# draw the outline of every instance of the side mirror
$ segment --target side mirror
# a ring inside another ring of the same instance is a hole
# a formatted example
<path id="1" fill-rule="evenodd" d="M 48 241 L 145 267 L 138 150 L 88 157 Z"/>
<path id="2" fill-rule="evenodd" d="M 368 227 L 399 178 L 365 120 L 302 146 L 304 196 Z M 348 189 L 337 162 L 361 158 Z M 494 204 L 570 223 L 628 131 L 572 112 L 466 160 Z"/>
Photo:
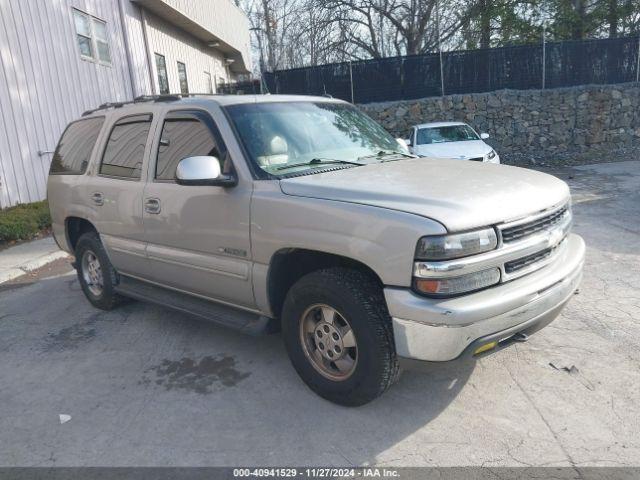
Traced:
<path id="1" fill-rule="evenodd" d="M 179 162 L 176 171 L 176 182 L 181 185 L 197 185 L 220 186 L 227 187 L 237 185 L 237 180 L 234 176 L 222 174 L 219 161 L 216 157 L 210 156 L 194 156 L 185 158 Z"/>
<path id="2" fill-rule="evenodd" d="M 490 138 L 490 135 L 487 133 L 482 133 L 481 132 L 480 137 L 482 140 L 486 140 L 486 139 Z"/>

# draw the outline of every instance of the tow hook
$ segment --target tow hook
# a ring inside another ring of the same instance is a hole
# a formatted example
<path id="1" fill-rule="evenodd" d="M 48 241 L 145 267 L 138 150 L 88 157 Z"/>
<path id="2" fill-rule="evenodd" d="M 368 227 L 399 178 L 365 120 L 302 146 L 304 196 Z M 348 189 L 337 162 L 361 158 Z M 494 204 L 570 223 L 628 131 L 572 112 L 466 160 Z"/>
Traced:
<path id="1" fill-rule="evenodd" d="M 517 332 L 512 338 L 513 341 L 522 343 L 526 342 L 529 338 L 529 336 L 524 333 L 520 332 Z"/>

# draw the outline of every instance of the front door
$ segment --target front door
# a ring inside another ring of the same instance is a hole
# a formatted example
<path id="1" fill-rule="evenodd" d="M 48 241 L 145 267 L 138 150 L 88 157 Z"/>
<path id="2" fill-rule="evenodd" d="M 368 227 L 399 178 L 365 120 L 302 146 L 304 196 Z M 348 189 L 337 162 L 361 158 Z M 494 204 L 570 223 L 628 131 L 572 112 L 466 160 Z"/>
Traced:
<path id="1" fill-rule="evenodd" d="M 149 266 L 148 278 L 153 281 L 172 288 L 219 301 L 248 308 L 255 306 L 251 281 L 250 220 L 251 181 L 240 178 L 235 187 L 195 186 L 178 185 L 175 181 L 175 171 L 180 160 L 192 156 L 215 156 L 220 160 L 223 173 L 233 172 L 233 165 L 217 128 L 209 113 L 198 110 L 177 110 L 167 113 L 159 134 L 154 143 L 143 200 L 143 219 Z"/>

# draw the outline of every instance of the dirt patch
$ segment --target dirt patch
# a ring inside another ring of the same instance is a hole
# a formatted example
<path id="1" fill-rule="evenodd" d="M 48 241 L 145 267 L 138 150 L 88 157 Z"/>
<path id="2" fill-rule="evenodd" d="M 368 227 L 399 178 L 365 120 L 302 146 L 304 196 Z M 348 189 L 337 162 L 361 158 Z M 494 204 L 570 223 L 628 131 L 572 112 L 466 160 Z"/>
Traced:
<path id="1" fill-rule="evenodd" d="M 49 263 L 37 269 L 27 272 L 24 274 L 0 285 L 0 292 L 7 290 L 11 290 L 32 284 L 40 280 L 65 274 L 74 270 L 72 266 L 71 267 L 72 258 L 60 258 Z"/>
<path id="2" fill-rule="evenodd" d="M 183 358 L 179 360 L 163 360 L 160 364 L 147 369 L 143 378 L 139 383 L 149 386 L 152 382 L 158 385 L 163 386 L 168 390 L 185 390 L 201 394 L 207 394 L 212 393 L 215 386 L 220 385 L 226 387 L 236 386 L 239 382 L 248 377 L 250 373 L 237 370 L 235 358 L 228 356 L 220 356 L 216 357 L 206 356 L 197 361 L 189 358 Z M 154 373 L 156 378 L 150 378 Z"/>

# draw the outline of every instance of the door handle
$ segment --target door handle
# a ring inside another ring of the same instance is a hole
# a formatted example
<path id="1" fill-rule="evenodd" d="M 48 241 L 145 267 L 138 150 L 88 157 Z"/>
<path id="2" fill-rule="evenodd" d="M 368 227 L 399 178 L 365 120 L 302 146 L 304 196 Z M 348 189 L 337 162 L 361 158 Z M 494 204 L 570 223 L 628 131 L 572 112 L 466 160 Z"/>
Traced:
<path id="1" fill-rule="evenodd" d="M 161 207 L 160 200 L 156 198 L 147 198 L 145 201 L 145 211 L 150 214 L 159 214 L 161 210 Z"/>
<path id="2" fill-rule="evenodd" d="M 96 205 L 101 206 L 104 204 L 104 195 L 100 192 L 94 192 L 91 196 L 92 201 L 96 204 Z"/>

